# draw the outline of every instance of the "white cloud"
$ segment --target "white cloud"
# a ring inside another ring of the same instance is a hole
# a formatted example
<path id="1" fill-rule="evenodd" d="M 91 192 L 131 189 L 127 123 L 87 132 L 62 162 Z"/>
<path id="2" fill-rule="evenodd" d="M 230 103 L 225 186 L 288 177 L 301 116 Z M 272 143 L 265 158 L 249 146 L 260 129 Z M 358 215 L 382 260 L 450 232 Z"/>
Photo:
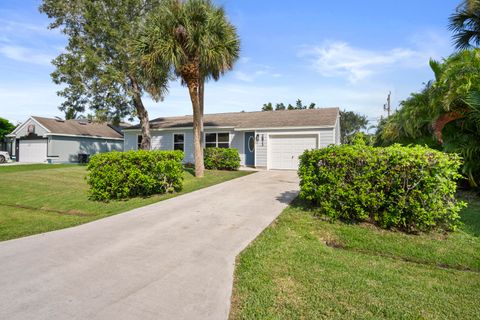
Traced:
<path id="1" fill-rule="evenodd" d="M 254 81 L 254 77 L 255 78 L 252 74 L 248 74 L 244 72 L 240 71 L 235 71 L 233 74 L 234 78 L 238 80 L 246 82 L 250 82 Z"/>
<path id="2" fill-rule="evenodd" d="M 273 68 L 271 66 L 258 64 L 253 64 L 247 67 L 242 68 L 249 71 L 233 71 L 233 77 L 237 80 L 244 82 L 253 82 L 258 79 L 262 77 L 272 77 L 276 78 L 281 77 L 281 73 L 273 72 Z"/>
<path id="3" fill-rule="evenodd" d="M 42 65 L 50 65 L 51 61 L 55 56 L 46 53 L 38 52 L 34 49 L 29 48 L 20 46 L 12 45 L 0 45 L 0 54 L 10 59 L 18 61 Z"/>
<path id="4" fill-rule="evenodd" d="M 419 51 L 407 48 L 396 48 L 385 51 L 376 51 L 353 47 L 345 42 L 335 41 L 333 42 L 327 42 L 322 45 L 311 47 L 300 52 L 300 57 L 306 57 L 310 59 L 314 68 L 321 74 L 328 77 L 342 77 L 347 78 L 349 82 L 353 83 L 366 78 L 375 73 L 379 73 L 387 67 L 400 65 L 413 67 L 425 64 L 429 57 L 430 52 Z"/>

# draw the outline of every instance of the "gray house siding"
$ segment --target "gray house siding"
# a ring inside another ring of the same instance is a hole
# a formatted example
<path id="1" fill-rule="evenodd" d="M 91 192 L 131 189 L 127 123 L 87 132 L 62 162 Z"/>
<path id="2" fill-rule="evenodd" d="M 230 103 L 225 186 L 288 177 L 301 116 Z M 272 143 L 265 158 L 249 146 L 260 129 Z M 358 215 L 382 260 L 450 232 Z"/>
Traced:
<path id="1" fill-rule="evenodd" d="M 340 123 L 341 119 L 342 118 L 338 117 L 336 122 L 335 129 L 335 134 L 334 132 L 335 138 L 335 143 L 336 145 L 340 145 L 341 143 L 341 132 Z"/>
<path id="2" fill-rule="evenodd" d="M 34 134 L 39 136 L 43 136 L 49 132 L 46 130 L 39 124 L 35 121 L 31 119 L 28 119 L 25 123 L 20 126 L 19 129 L 16 134 L 16 138 L 24 137 L 29 135 L 28 130 L 29 125 L 34 125 L 35 127 L 34 132 L 35 130 Z M 13 139 L 11 149 L 11 154 L 12 156 L 16 156 L 16 139 Z"/>
<path id="3" fill-rule="evenodd" d="M 173 130 L 151 131 L 151 150 L 173 150 L 173 134 L 184 134 L 185 138 L 184 147 L 185 158 L 184 156 L 184 163 L 194 163 L 194 157 L 193 134 L 193 129 L 171 129 Z M 230 130 L 212 129 L 205 129 L 205 133 L 229 133 L 231 148 L 238 148 L 243 166 L 244 162 L 245 157 L 243 149 L 243 132 L 234 132 Z M 129 131 L 124 133 L 124 150 L 138 150 L 137 140 L 141 132 L 137 130 L 135 131 Z"/>
<path id="4" fill-rule="evenodd" d="M 99 153 L 115 151 L 123 151 L 123 141 L 121 140 L 104 139 L 94 138 L 71 137 L 63 136 L 50 136 L 48 140 L 48 154 L 47 154 L 49 162 L 54 163 L 63 163 L 78 162 L 78 154 L 84 154 L 93 155 Z"/>
<path id="5" fill-rule="evenodd" d="M 237 149 L 239 153 L 241 162 L 240 161 L 241 165 L 245 165 L 245 157 L 244 140 L 245 142 L 244 136 L 244 132 L 231 132 L 230 136 L 231 140 L 231 147 Z"/>
<path id="6" fill-rule="evenodd" d="M 318 147 L 322 148 L 332 144 L 339 144 L 339 132 L 333 127 L 329 128 L 311 129 L 284 129 L 256 130 L 255 135 L 257 136 L 255 150 L 255 167 L 268 167 L 268 140 L 270 135 L 279 134 L 313 134 L 318 135 Z M 152 139 L 152 149 L 167 150 L 173 150 L 173 133 L 181 133 L 185 134 L 185 154 L 184 163 L 194 163 L 193 146 L 193 131 L 190 129 L 167 129 L 169 130 L 151 131 Z M 219 133 L 224 132 L 229 132 L 230 138 L 230 147 L 238 149 L 241 161 L 241 166 L 245 165 L 244 136 L 244 131 L 239 131 L 216 129 L 205 129 L 205 133 L 215 132 Z M 125 150 L 137 150 L 137 137 L 141 132 L 138 130 L 124 132 L 124 146 Z"/>
<path id="7" fill-rule="evenodd" d="M 29 119 L 26 123 L 21 126 L 19 131 L 16 133 L 17 137 L 21 137 L 29 135 L 28 134 L 28 129 L 29 125 L 34 125 L 35 127 L 35 131 L 34 133 L 39 136 L 42 136 L 48 133 L 48 131 L 44 129 L 41 125 L 31 119 Z"/>

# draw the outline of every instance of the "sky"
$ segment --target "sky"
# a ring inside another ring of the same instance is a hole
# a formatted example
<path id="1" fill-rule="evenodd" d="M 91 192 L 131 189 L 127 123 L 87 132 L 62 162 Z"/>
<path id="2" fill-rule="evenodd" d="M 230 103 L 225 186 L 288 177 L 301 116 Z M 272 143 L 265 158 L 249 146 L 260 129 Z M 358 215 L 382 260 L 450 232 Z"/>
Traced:
<path id="1" fill-rule="evenodd" d="M 205 113 L 257 111 L 267 102 L 293 104 L 300 98 L 306 105 L 313 101 L 319 107 L 336 107 L 365 114 L 373 125 L 386 112 L 382 109 L 390 90 L 393 110 L 413 92 L 421 90 L 423 84 L 434 77 L 428 64 L 430 58 L 443 59 L 452 53 L 451 33 L 447 28 L 449 15 L 454 11 L 460 0 L 363 0 L 328 1 L 322 0 L 215 0 L 217 4 L 224 6 L 230 20 L 237 28 L 241 42 L 241 55 L 233 69 L 218 81 L 207 83 L 205 91 Z M 62 101 L 55 93 L 61 88 L 51 81 L 50 74 L 54 69 L 50 61 L 63 51 L 67 40 L 58 30 L 48 30 L 49 19 L 37 10 L 42 0 L 0 0 L 0 116 L 16 123 L 24 121 L 31 115 L 50 117 L 64 115 L 57 109 Z M 162 116 L 185 115 L 193 113 L 187 89 L 174 80 L 170 85 L 168 94 L 162 102 L 155 103 L 146 95 L 145 102 L 151 119 Z"/>

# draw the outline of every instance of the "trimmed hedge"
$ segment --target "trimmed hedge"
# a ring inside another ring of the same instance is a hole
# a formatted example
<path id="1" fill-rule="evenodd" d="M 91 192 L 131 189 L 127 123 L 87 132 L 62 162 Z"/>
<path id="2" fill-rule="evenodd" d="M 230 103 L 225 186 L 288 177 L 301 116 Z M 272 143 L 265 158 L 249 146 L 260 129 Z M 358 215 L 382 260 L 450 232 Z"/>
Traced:
<path id="1" fill-rule="evenodd" d="M 240 166 L 240 157 L 237 149 L 233 148 L 215 148 L 206 148 L 204 151 L 204 164 L 206 169 L 221 170 L 237 170 Z"/>
<path id="2" fill-rule="evenodd" d="M 124 199 L 137 196 L 147 196 L 155 194 L 161 194 L 181 190 L 183 186 L 183 174 L 184 174 L 182 162 L 184 155 L 182 151 L 147 151 L 142 150 L 138 151 L 114 152 L 97 154 L 91 157 L 90 161 L 87 167 L 88 172 L 87 181 L 90 186 L 89 194 L 92 199 L 104 201 L 112 199 Z"/>
<path id="3" fill-rule="evenodd" d="M 384 228 L 395 228 L 410 232 L 425 231 L 436 229 L 452 230 L 459 224 L 459 212 L 466 204 L 455 201 L 456 181 L 461 176 L 458 172 L 462 162 L 457 154 L 448 154 L 421 146 L 407 147 L 396 145 L 384 148 L 378 148 L 362 145 L 344 146 L 331 146 L 323 149 L 307 151 L 300 157 L 299 175 L 300 179 L 300 197 L 318 206 L 318 212 L 333 218 L 357 221 L 368 221 L 373 222 Z"/>

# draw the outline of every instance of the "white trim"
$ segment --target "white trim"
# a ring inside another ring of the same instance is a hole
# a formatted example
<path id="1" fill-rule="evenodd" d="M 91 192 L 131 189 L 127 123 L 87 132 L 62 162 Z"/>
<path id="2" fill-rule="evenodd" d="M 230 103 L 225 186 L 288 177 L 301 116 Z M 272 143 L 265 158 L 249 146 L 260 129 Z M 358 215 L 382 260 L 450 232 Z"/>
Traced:
<path id="1" fill-rule="evenodd" d="M 172 127 L 170 128 L 151 128 L 150 131 L 174 131 L 178 130 L 182 131 L 189 130 L 193 130 L 193 127 Z M 204 130 L 206 129 L 223 130 L 227 129 L 229 130 L 233 130 L 236 128 L 233 126 L 204 126 Z M 142 130 L 140 129 L 124 129 L 121 131 L 126 132 L 137 132 Z"/>
<path id="2" fill-rule="evenodd" d="M 300 126 L 296 127 L 292 126 L 280 127 L 275 127 L 255 128 L 235 128 L 234 131 L 253 131 L 258 130 L 262 131 L 275 130 L 299 130 L 303 129 L 305 130 L 318 129 L 322 129 L 333 128 L 336 126 L 327 125 L 329 126 Z"/>
<path id="3" fill-rule="evenodd" d="M 183 145 L 183 151 L 185 154 L 185 149 L 186 143 L 185 136 L 186 136 L 185 132 L 172 132 L 172 143 L 171 150 L 176 150 L 174 149 L 175 145 L 175 135 L 183 135 L 183 140 L 184 138 Z"/>
<path id="4" fill-rule="evenodd" d="M 33 118 L 35 117 L 31 116 L 23 123 L 14 130 L 10 135 L 14 135 L 16 138 L 16 136 L 18 132 L 22 128 L 31 120 L 37 124 L 46 131 L 49 132 L 51 131 L 48 129 L 35 119 Z"/>
<path id="5" fill-rule="evenodd" d="M 218 147 L 218 142 L 219 144 L 218 138 L 218 134 L 225 133 L 226 133 L 229 135 L 229 139 L 228 144 L 229 144 L 228 148 L 231 148 L 232 142 L 232 135 L 230 131 L 220 131 L 206 132 L 204 131 L 203 137 L 204 145 L 205 149 L 207 147 L 206 145 L 207 143 L 206 138 L 206 134 L 211 134 L 213 133 L 217 135 L 216 142 L 216 147 Z M 225 142 L 220 142 L 223 143 Z"/>
<path id="6" fill-rule="evenodd" d="M 253 128 L 237 128 L 233 126 L 205 126 L 204 129 L 222 130 L 226 129 L 230 129 L 234 131 L 244 131 L 267 130 L 290 130 L 313 129 L 319 129 L 334 128 L 336 125 L 325 125 L 323 126 L 295 126 L 275 127 Z M 152 131 L 163 131 L 186 130 L 193 130 L 193 127 L 174 127 L 170 128 L 163 128 L 149 129 Z M 124 132 L 134 132 L 141 131 L 141 129 L 123 129 Z"/>
<path id="7" fill-rule="evenodd" d="M 115 138 L 111 137 L 95 136 L 77 135 L 70 134 L 52 133 L 48 133 L 43 136 L 58 136 L 73 137 L 88 138 L 95 139 L 114 140 L 122 141 L 125 139 L 123 138 Z"/>

